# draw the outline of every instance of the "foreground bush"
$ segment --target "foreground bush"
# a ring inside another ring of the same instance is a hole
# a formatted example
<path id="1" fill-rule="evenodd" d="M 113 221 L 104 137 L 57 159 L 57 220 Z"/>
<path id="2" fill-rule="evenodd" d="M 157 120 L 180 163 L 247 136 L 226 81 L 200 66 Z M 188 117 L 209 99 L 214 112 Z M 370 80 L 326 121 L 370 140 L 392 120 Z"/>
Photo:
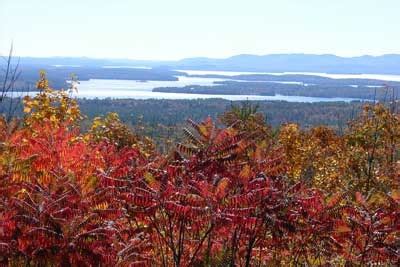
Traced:
<path id="1" fill-rule="evenodd" d="M 284 125 L 277 134 L 266 125 L 254 109 L 245 106 L 242 110 L 235 108 L 221 119 L 228 126 L 219 129 L 210 118 L 200 123 L 189 121 L 190 127 L 183 130 L 186 137 L 169 155 L 159 155 L 149 139 L 135 134 L 120 122 L 117 115 L 112 114 L 104 118 L 96 118 L 88 132 L 80 132 L 79 125 L 82 116 L 76 103 L 66 92 L 51 90 L 43 73 L 38 85 L 41 91 L 37 97 L 25 99 L 25 117 L 22 122 L 0 122 L 0 264 L 7 266 L 295 266 L 353 266 L 373 264 L 391 266 L 400 264 L 400 165 L 399 161 L 400 131 L 399 114 L 382 105 L 368 106 L 359 118 L 351 123 L 346 133 L 340 136 L 328 128 L 320 127 L 305 131 L 292 124 Z"/>

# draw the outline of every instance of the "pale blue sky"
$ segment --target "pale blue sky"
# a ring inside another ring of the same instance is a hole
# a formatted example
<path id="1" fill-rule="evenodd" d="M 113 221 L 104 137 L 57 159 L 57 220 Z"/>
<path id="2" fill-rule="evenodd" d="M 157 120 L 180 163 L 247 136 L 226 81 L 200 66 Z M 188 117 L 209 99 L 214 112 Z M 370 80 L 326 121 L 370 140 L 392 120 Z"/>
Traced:
<path id="1" fill-rule="evenodd" d="M 102 58 L 163 59 L 177 59 L 196 56 L 204 56 L 221 58 L 243 53 L 260 54 L 283 53 L 330 53 L 345 56 L 355 56 L 364 54 L 377 55 L 389 53 L 400 53 L 400 23 L 399 18 L 400 0 L 140 0 L 0 0 L 0 53 L 4 54 L 13 39 L 16 54 L 24 56 L 84 56 Z"/>

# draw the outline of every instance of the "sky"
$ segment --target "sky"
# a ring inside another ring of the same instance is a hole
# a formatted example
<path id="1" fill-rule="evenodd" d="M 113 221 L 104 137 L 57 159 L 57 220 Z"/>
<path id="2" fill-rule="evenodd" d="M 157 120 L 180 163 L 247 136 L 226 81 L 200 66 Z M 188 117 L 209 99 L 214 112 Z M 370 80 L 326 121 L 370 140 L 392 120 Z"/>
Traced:
<path id="1" fill-rule="evenodd" d="M 378 55 L 394 53 L 400 53 L 400 23 L 398 18 L 400 9 L 400 0 L 112 0 L 0 0 L 0 54 L 5 55 L 13 42 L 15 55 L 40 57 L 57 56 L 81 56 L 99 58 L 121 58 L 159 60 L 173 60 L 190 57 L 208 57 L 223 58 L 239 54 L 309 53 L 318 54 L 335 54 L 341 56 Z"/>

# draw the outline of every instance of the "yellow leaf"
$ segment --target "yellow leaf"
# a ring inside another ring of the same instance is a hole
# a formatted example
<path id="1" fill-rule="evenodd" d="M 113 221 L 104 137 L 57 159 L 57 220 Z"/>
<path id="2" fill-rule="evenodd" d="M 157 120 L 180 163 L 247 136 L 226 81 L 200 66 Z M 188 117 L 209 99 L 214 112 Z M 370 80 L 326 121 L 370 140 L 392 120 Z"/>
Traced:
<path id="1" fill-rule="evenodd" d="M 150 172 L 146 172 L 144 175 L 144 178 L 146 182 L 150 184 L 154 181 L 154 177 L 153 176 Z"/>
<path id="2" fill-rule="evenodd" d="M 148 184 L 151 187 L 156 190 L 159 190 L 160 189 L 160 185 L 159 181 L 156 180 L 150 172 L 146 172 L 144 175 L 144 179 Z"/>
<path id="3" fill-rule="evenodd" d="M 396 201 L 400 201 L 400 190 L 393 190 L 391 194 L 391 197 Z"/>
<path id="4" fill-rule="evenodd" d="M 52 122 L 56 122 L 57 120 L 56 116 L 55 115 L 51 115 L 50 118 L 51 123 Z"/>
<path id="5" fill-rule="evenodd" d="M 208 135 L 208 131 L 207 127 L 203 125 L 199 125 L 199 133 L 203 136 L 207 137 Z"/>

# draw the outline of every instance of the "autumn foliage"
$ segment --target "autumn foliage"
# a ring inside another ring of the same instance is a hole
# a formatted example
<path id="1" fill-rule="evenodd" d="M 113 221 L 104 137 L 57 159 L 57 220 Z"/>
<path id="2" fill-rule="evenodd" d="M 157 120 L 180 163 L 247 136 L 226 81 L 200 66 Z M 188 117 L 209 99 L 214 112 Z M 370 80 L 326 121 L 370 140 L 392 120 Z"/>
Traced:
<path id="1" fill-rule="evenodd" d="M 103 118 L 96 118 L 87 133 L 80 130 L 79 123 L 83 117 L 75 100 L 63 91 L 55 91 L 50 89 L 43 73 L 37 86 L 42 90 L 37 96 L 25 98 L 25 117 L 20 121 L 0 121 L 0 266 L 13 266 L 349 266 L 372 265 L 396 266 L 400 263 L 400 117 L 395 108 L 377 104 L 366 106 L 360 117 L 350 122 L 346 132 L 340 136 L 330 128 L 319 127 L 304 131 L 294 124 L 283 125 L 277 133 L 266 125 L 256 110 L 248 107 L 227 112 L 220 120 L 227 126 L 220 128 L 209 117 L 200 123 L 189 120 L 188 125 L 183 131 L 186 138 L 169 154 L 159 154 L 149 139 L 134 133 L 113 114 Z"/>

